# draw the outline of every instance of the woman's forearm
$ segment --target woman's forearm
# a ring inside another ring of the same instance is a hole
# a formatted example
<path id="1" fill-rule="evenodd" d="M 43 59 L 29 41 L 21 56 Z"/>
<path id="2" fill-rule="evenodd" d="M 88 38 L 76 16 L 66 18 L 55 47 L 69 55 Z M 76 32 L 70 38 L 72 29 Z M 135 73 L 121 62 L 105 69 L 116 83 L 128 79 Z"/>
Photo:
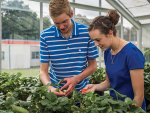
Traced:
<path id="1" fill-rule="evenodd" d="M 106 89 L 111 87 L 110 82 L 106 80 L 105 81 L 99 84 L 95 84 L 96 90 L 97 91 L 106 91 Z"/>

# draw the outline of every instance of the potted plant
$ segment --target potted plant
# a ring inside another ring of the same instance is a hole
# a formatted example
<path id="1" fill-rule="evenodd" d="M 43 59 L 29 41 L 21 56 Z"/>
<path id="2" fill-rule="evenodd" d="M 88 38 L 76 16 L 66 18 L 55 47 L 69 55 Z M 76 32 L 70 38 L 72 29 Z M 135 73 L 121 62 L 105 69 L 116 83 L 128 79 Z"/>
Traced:
<path id="1" fill-rule="evenodd" d="M 105 68 L 99 67 L 101 68 L 98 67 L 96 71 L 91 75 L 89 77 L 90 84 L 97 84 L 102 83 L 105 79 L 106 77 L 105 72 Z M 104 91 L 96 91 L 94 92 L 102 96 L 103 94 L 104 96 Z"/>

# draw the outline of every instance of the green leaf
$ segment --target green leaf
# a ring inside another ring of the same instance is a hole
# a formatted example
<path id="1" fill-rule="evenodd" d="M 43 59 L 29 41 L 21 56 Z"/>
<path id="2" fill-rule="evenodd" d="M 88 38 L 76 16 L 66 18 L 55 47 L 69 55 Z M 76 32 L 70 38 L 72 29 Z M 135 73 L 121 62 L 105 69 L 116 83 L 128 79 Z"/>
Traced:
<path id="1" fill-rule="evenodd" d="M 108 102 L 112 104 L 119 104 L 119 102 L 115 100 L 109 99 L 107 99 Z"/>
<path id="2" fill-rule="evenodd" d="M 127 105 L 129 105 L 133 103 L 137 103 L 137 100 L 132 100 L 131 98 L 127 97 L 126 97 L 124 101 Z"/>
<path id="3" fill-rule="evenodd" d="M 114 112 L 121 113 L 123 113 L 123 110 L 121 109 L 114 109 Z"/>
<path id="4" fill-rule="evenodd" d="M 13 97 L 8 97 L 6 101 L 7 102 L 11 105 L 12 104 L 17 100 Z"/>
<path id="5" fill-rule="evenodd" d="M 58 83 L 59 86 L 64 79 L 61 79 Z"/>
<path id="6" fill-rule="evenodd" d="M 48 84 L 47 82 L 47 85 L 45 85 L 47 89 L 50 85 L 53 86 L 57 86 L 57 85 L 51 82 L 49 82 Z"/>
<path id="7" fill-rule="evenodd" d="M 106 109 L 103 110 L 103 113 L 111 113 L 112 109 L 112 107 L 108 106 L 107 105 Z"/>
<path id="8" fill-rule="evenodd" d="M 129 110 L 130 111 L 136 113 L 134 112 L 141 113 L 146 113 L 141 107 L 137 107 L 134 105 L 132 105 Z"/>
<path id="9" fill-rule="evenodd" d="M 30 106 L 30 103 L 26 101 L 23 101 L 19 100 L 20 105 L 25 106 Z"/>
<path id="10" fill-rule="evenodd" d="M 67 105 L 65 105 L 64 108 L 68 111 L 72 110 L 71 109 L 71 105 L 69 104 Z"/>
<path id="11" fill-rule="evenodd" d="M 89 92 L 85 95 L 87 95 L 91 97 L 93 96 L 94 92 L 92 91 L 90 92 Z"/>
<path id="12" fill-rule="evenodd" d="M 59 90 L 60 89 L 56 88 L 56 92 L 59 92 Z"/>
<path id="13" fill-rule="evenodd" d="M 99 111 L 102 111 L 107 108 L 105 107 L 101 107 L 96 109 Z"/>
<path id="14" fill-rule="evenodd" d="M 87 106 L 91 106 L 91 104 L 92 104 L 90 100 L 85 100 L 85 103 L 83 103 Z"/>
<path id="15" fill-rule="evenodd" d="M 147 110 L 150 110 L 150 103 L 147 107 Z"/>
<path id="16" fill-rule="evenodd" d="M 105 99 L 101 101 L 101 105 L 104 106 L 109 105 L 108 100 L 109 99 Z"/>
<path id="17" fill-rule="evenodd" d="M 120 98 L 128 97 L 125 95 L 121 94 L 114 89 L 112 88 L 107 88 L 107 90 L 111 91 L 109 90 L 113 90 L 115 92 L 117 99 L 119 95 Z"/>
<path id="18" fill-rule="evenodd" d="M 27 102 L 31 102 L 32 96 L 31 94 L 26 100 Z"/>
<path id="19" fill-rule="evenodd" d="M 96 101 L 96 95 L 94 95 L 91 97 L 91 101 Z"/>
<path id="20" fill-rule="evenodd" d="M 17 75 L 17 77 L 21 77 L 22 73 L 18 72 Z"/>
<path id="21" fill-rule="evenodd" d="M 41 101 L 42 106 L 43 105 L 45 105 L 49 104 L 49 100 L 45 99 Z"/>
<path id="22" fill-rule="evenodd" d="M 48 98 L 51 104 L 54 105 L 58 103 L 58 100 L 56 95 L 52 92 L 46 94 L 46 98 Z"/>
<path id="23" fill-rule="evenodd" d="M 21 107 L 20 107 L 13 105 L 12 106 L 12 110 L 16 112 L 23 113 L 29 113 L 27 110 Z"/>
<path id="24" fill-rule="evenodd" d="M 67 102 L 69 102 L 67 97 L 59 97 L 58 99 L 59 105 L 65 105 L 69 103 Z"/>
<path id="25" fill-rule="evenodd" d="M 62 109 L 61 108 L 61 106 L 60 105 L 57 105 L 53 106 L 53 109 L 54 111 Z"/>
<path id="26" fill-rule="evenodd" d="M 46 96 L 51 102 L 55 101 L 57 98 L 57 96 L 52 92 L 48 93 L 47 92 Z"/>
<path id="27" fill-rule="evenodd" d="M 91 110 L 91 113 L 99 113 L 97 109 L 98 108 L 95 108 Z"/>

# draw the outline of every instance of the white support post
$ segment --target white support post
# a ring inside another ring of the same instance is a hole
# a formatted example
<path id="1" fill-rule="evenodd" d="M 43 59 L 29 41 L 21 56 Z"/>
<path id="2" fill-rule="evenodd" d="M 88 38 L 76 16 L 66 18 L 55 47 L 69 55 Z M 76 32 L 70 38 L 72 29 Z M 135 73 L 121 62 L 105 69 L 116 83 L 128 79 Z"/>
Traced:
<path id="1" fill-rule="evenodd" d="M 121 15 L 121 39 L 123 39 L 123 15 Z"/>
<path id="2" fill-rule="evenodd" d="M 101 67 L 101 56 L 102 50 L 98 47 L 99 59 L 99 65 L 97 66 Z M 99 0 L 99 7 L 101 7 L 101 0 Z M 101 15 L 101 12 L 99 12 L 99 15 Z"/>
<path id="3" fill-rule="evenodd" d="M 73 20 L 75 20 L 75 7 L 73 7 Z M 75 3 L 75 0 L 73 0 L 73 3 Z"/>
<path id="4" fill-rule="evenodd" d="M 2 37 L 2 24 L 1 20 L 2 22 L 1 13 L 1 0 L 0 1 L 0 72 L 1 74 L 2 66 L 2 51 L 1 47 L 2 47 L 1 43 Z"/>
<path id="5" fill-rule="evenodd" d="M 141 27 L 138 31 L 137 29 L 137 46 L 142 52 L 142 29 Z"/>
<path id="6" fill-rule="evenodd" d="M 40 2 L 40 34 L 43 30 L 43 4 L 44 3 Z"/>

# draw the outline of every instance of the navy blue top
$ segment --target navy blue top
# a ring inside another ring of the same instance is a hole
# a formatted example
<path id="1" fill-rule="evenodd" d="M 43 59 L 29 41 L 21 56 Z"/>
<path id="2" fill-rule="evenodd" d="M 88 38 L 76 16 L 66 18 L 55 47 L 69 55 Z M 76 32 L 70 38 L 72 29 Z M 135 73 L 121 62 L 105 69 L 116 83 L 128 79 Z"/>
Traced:
<path id="1" fill-rule="evenodd" d="M 134 98 L 134 94 L 132 85 L 131 80 L 130 74 L 130 70 L 138 69 L 142 68 L 143 69 L 144 67 L 145 59 L 142 53 L 134 44 L 130 43 L 128 43 L 116 54 L 115 59 L 113 54 L 112 57 L 113 59 L 114 57 L 113 64 L 112 63 L 110 50 L 111 50 L 110 48 L 105 51 L 104 56 L 106 68 L 106 72 L 110 81 L 111 87 L 112 88 L 116 90 L 118 92 L 131 98 L 132 99 Z M 117 99 L 116 95 L 115 95 L 114 91 L 110 91 L 110 95 L 115 99 Z M 142 109 L 146 110 L 146 107 L 145 98 L 142 105 Z M 123 100 L 124 102 L 124 98 L 120 100 Z"/>

